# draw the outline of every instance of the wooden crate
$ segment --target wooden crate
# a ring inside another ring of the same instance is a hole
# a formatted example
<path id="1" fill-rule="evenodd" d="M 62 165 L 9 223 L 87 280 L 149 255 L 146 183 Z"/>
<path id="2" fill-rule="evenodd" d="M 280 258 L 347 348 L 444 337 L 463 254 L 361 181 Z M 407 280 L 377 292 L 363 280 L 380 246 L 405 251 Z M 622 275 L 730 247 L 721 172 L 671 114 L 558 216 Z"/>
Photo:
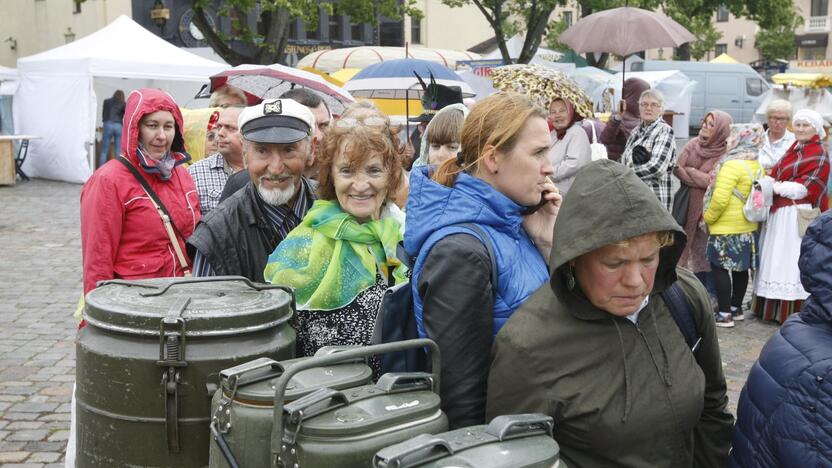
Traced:
<path id="1" fill-rule="evenodd" d="M 15 154 L 13 140 L 0 140 L 0 185 L 14 185 L 16 180 L 15 161 Z"/>

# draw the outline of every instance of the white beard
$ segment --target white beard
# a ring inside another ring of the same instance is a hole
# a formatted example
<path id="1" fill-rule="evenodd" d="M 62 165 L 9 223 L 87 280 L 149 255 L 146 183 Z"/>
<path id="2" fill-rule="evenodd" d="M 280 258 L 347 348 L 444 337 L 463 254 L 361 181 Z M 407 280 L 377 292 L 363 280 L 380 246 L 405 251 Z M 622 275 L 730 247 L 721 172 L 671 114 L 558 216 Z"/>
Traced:
<path id="1" fill-rule="evenodd" d="M 259 194 L 264 201 L 268 204 L 274 206 L 286 205 L 295 194 L 296 188 L 294 179 L 291 185 L 284 189 L 267 189 L 262 186 L 262 180 L 257 189 Z"/>

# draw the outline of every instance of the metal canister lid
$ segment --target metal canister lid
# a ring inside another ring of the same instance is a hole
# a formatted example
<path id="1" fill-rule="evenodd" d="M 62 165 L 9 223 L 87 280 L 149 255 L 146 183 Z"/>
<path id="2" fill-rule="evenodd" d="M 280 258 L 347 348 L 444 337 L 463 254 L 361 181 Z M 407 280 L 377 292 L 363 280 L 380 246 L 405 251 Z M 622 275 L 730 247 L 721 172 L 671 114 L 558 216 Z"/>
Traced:
<path id="1" fill-rule="evenodd" d="M 293 291 L 286 287 L 254 283 L 243 277 L 225 276 L 206 278 L 166 278 L 130 281 L 116 280 L 104 282 L 86 295 L 84 317 L 89 325 L 121 333 L 159 336 L 161 320 L 177 321 L 181 318 L 185 322 L 186 337 L 234 335 L 255 332 L 282 325 L 290 320 L 295 308 Z"/>
<path id="2" fill-rule="evenodd" d="M 373 375 L 370 367 L 363 363 L 347 363 L 309 369 L 299 372 L 289 381 L 284 398 L 286 402 L 293 401 L 306 395 L 320 388 L 325 387 L 336 389 L 345 389 L 360 386 L 368 383 Z M 273 406 L 275 391 L 276 378 L 265 382 L 261 382 L 243 387 L 238 390 L 235 399 L 252 404 L 257 404 Z"/>

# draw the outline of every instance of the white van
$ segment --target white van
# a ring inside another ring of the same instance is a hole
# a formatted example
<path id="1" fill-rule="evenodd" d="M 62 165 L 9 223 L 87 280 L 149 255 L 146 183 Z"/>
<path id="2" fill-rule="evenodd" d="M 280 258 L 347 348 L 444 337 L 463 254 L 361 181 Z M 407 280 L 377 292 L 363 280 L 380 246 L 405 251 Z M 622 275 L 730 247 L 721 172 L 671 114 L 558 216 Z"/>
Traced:
<path id="1" fill-rule="evenodd" d="M 696 82 L 692 97 L 690 122 L 691 128 L 698 129 L 706 112 L 713 110 L 721 110 L 730 114 L 735 124 L 751 122 L 756 110 L 770 86 L 756 71 L 746 64 L 726 64 L 702 62 L 648 60 L 629 64 L 632 71 L 678 70 Z"/>

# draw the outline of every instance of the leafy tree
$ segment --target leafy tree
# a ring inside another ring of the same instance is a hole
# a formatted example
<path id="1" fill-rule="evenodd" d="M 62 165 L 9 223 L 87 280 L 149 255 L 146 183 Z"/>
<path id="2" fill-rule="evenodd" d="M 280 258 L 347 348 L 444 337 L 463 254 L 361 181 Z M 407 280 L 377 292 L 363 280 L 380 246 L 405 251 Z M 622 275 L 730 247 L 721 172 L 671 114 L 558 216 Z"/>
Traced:
<path id="1" fill-rule="evenodd" d="M 548 49 L 563 51 L 569 50 L 568 46 L 559 42 L 559 35 L 566 30 L 569 26 L 566 21 L 566 19 L 562 16 L 560 20 L 556 22 L 550 22 L 545 35 L 545 43 Z"/>
<path id="2" fill-rule="evenodd" d="M 561 25 L 549 23 L 548 19 L 556 6 L 570 4 L 578 6 L 582 18 L 596 12 L 626 5 L 651 10 L 661 9 L 672 18 L 689 29 L 699 39 L 693 43 L 682 45 L 678 50 L 679 58 L 686 60 L 691 56 L 701 58 L 712 49 L 721 36 L 713 25 L 713 15 L 722 4 L 737 17 L 744 17 L 756 22 L 765 30 L 783 31 L 792 27 L 795 14 L 794 2 L 763 0 L 441 0 L 444 4 L 455 7 L 471 4 L 475 5 L 484 16 L 494 31 L 499 50 L 505 61 L 511 60 L 506 45 L 509 30 L 525 32 L 524 45 L 517 62 L 526 63 L 534 56 L 544 34 L 548 45 L 552 46 L 558 43 L 553 31 L 560 31 Z M 605 67 L 609 54 L 604 53 L 597 57 L 587 53 L 587 61 L 594 66 Z"/>
<path id="3" fill-rule="evenodd" d="M 787 60 L 792 57 L 795 45 L 794 31 L 800 19 L 796 14 L 792 26 L 786 25 L 782 25 L 767 29 L 762 29 L 756 34 L 755 41 L 755 46 L 759 49 L 761 56 L 765 59 L 771 60 L 782 59 Z"/>
<path id="4" fill-rule="evenodd" d="M 373 24 L 375 39 L 378 43 L 380 22 L 382 16 L 397 20 L 406 15 L 417 20 L 422 18 L 422 12 L 415 7 L 416 0 L 406 0 L 401 4 L 395 0 L 332 0 L 332 2 L 319 2 L 315 0 L 223 0 L 217 10 L 217 16 L 228 18 L 231 24 L 231 33 L 212 30 L 208 22 L 207 11 L 214 3 L 210 0 L 191 0 L 194 13 L 194 23 L 203 34 L 207 43 L 224 59 L 231 65 L 246 63 L 261 64 L 283 63 L 285 59 L 285 48 L 287 44 L 291 20 L 302 19 L 310 31 L 317 27 L 320 10 L 324 9 L 331 14 L 335 11 L 349 15 L 353 22 Z M 248 12 L 258 11 L 254 24 L 248 22 Z"/>
<path id="5" fill-rule="evenodd" d="M 698 39 L 679 48 L 678 55 L 678 60 L 688 60 L 692 57 L 697 60 L 704 58 L 709 52 L 714 50 L 717 43 L 722 37 L 722 33 L 715 28 L 713 18 L 713 12 L 708 12 L 694 3 L 668 4 L 665 10 L 666 14 L 690 31 Z"/>

